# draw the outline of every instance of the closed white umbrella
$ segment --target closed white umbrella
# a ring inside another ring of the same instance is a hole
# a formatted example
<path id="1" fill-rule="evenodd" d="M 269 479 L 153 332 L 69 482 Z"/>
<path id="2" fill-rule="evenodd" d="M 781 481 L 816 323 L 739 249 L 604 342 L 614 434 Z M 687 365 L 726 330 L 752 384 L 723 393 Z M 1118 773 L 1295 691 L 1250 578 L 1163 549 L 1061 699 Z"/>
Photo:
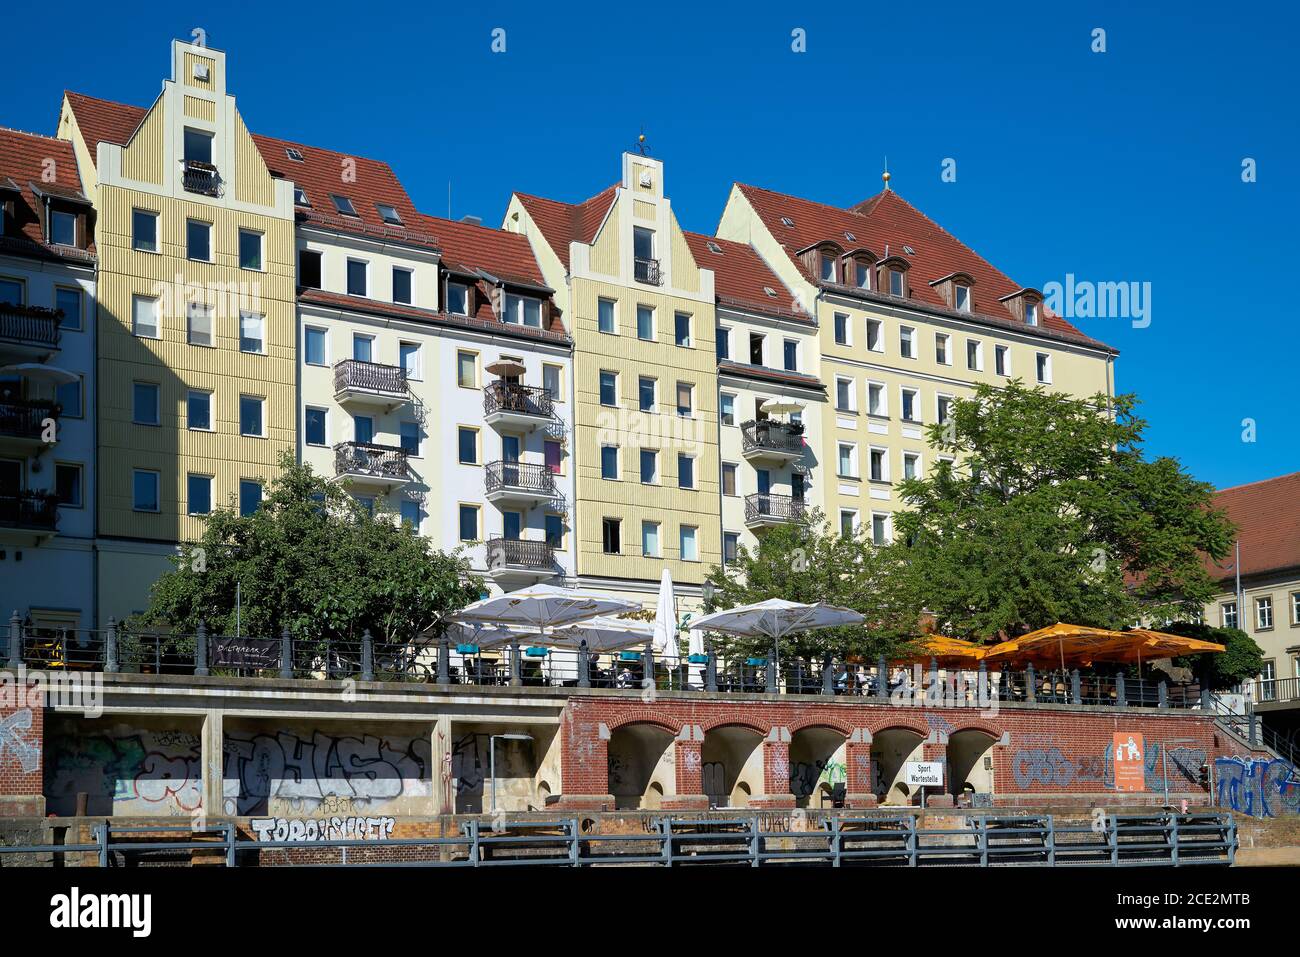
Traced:
<path id="1" fill-rule="evenodd" d="M 665 659 L 675 659 L 679 657 L 678 630 L 671 573 L 668 568 L 663 568 L 653 627 L 653 647 L 656 654 Z"/>
<path id="2" fill-rule="evenodd" d="M 704 632 L 700 629 L 694 626 L 694 622 L 690 621 L 691 627 L 688 634 L 688 655 L 692 657 L 705 655 Z M 688 679 L 691 687 L 703 688 L 705 664 L 690 664 L 688 671 Z"/>

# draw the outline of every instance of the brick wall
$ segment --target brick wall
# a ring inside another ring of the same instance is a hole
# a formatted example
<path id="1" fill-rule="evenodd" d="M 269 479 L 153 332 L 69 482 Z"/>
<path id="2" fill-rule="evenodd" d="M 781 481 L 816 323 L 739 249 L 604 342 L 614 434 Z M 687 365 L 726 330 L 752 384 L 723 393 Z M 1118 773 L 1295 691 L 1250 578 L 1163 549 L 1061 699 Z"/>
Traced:
<path id="1" fill-rule="evenodd" d="M 12 672 L 1 672 L 0 677 L 0 817 L 44 816 L 43 784 L 44 718 L 43 698 L 35 682 L 19 684 Z"/>

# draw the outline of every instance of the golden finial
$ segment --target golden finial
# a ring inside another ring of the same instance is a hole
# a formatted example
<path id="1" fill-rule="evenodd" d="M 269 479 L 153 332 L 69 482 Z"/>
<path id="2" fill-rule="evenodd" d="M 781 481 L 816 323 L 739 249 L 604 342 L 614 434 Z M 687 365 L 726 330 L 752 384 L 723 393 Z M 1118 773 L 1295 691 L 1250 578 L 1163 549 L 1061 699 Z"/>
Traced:
<path id="1" fill-rule="evenodd" d="M 888 162 L 886 156 L 884 166 L 884 170 L 882 174 L 882 179 L 884 183 L 884 188 L 887 192 L 890 188 L 889 184 L 891 177 L 891 175 L 888 170 Z"/>

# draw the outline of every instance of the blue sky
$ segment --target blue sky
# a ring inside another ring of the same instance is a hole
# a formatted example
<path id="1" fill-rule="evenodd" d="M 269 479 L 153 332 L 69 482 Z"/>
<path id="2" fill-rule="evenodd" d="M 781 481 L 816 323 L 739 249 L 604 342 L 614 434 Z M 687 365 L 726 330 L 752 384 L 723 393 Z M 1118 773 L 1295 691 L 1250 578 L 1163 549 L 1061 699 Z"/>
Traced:
<path id="1" fill-rule="evenodd" d="M 1130 319 L 1079 319 L 1082 330 L 1119 348 L 1118 386 L 1141 395 L 1151 454 L 1175 454 L 1197 476 L 1222 488 L 1300 469 L 1295 275 L 1298 263 L 1296 13 L 1284 6 L 1177 5 L 1169 15 L 1128 3 L 946 4 L 683 4 L 666 0 L 590 7 L 531 4 L 425 5 L 406 11 L 322 0 L 302 10 L 279 4 L 230 4 L 182 13 L 175 4 L 134 3 L 131 18 L 103 19 L 102 7 L 61 3 L 56 24 L 31 7 L 9 14 L 18 34 L 33 39 L 77 21 L 94 27 L 61 32 L 59 42 L 21 43 L 7 50 L 0 125 L 52 133 L 63 87 L 146 106 L 168 70 L 168 41 L 199 26 L 229 58 L 230 88 L 252 130 L 390 161 L 421 209 L 445 216 L 450 181 L 453 213 L 499 222 L 512 189 L 582 200 L 618 179 L 620 154 L 644 127 L 652 153 L 666 162 L 666 187 L 684 227 L 712 233 L 733 180 L 844 206 L 877 192 L 885 154 L 898 192 L 1024 285 L 1042 288 L 1070 273 L 1082 281 L 1151 283 L 1150 325 L 1135 329 Z M 1106 30 L 1106 53 L 1091 52 L 1093 29 Z M 491 52 L 492 30 L 505 29 L 506 53 Z M 1257 163 L 1257 183 L 1242 183 L 1242 161 Z M 956 182 L 941 181 L 943 160 L 956 160 Z M 795 28 L 806 31 L 806 53 L 791 50 Z M 1244 418 L 1255 422 L 1255 442 L 1242 441 Z"/>

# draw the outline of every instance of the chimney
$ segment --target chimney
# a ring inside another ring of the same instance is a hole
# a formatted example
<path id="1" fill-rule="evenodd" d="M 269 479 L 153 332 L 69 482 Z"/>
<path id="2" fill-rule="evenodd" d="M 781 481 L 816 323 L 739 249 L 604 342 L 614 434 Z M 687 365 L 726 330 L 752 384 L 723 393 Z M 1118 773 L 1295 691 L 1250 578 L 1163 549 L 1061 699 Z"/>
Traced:
<path id="1" fill-rule="evenodd" d="M 478 226 L 482 225 L 481 217 L 473 215 L 467 215 L 462 217 L 460 222 L 471 225 Z"/>

